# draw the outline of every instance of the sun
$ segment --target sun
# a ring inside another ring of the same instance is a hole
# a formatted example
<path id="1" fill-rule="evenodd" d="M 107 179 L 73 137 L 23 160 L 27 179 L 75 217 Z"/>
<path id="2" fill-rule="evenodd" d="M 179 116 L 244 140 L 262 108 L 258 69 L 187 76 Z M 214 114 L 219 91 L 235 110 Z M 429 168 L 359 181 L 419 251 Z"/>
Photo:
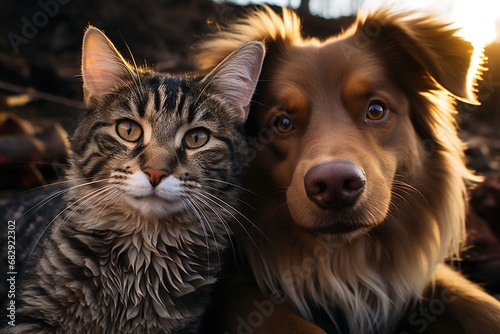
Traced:
<path id="1" fill-rule="evenodd" d="M 472 86 L 476 83 L 476 77 L 477 69 L 482 67 L 483 59 L 483 48 L 488 45 L 500 39 L 497 27 L 500 27 L 500 2 L 497 0 L 476 0 L 472 1 L 468 0 L 455 0 L 450 15 L 451 19 L 455 24 L 460 29 L 458 33 L 467 41 L 471 42 L 474 47 L 474 53 L 471 59 L 472 60 L 467 78 L 468 84 Z"/>
<path id="2" fill-rule="evenodd" d="M 457 26 L 462 28 L 459 33 L 462 37 L 477 46 L 485 46 L 495 41 L 500 36 L 497 36 L 497 24 L 500 20 L 500 1 L 482 0 L 476 0 L 472 1 L 468 0 L 457 0 L 454 1 L 450 15 L 452 20 L 456 23 Z"/>

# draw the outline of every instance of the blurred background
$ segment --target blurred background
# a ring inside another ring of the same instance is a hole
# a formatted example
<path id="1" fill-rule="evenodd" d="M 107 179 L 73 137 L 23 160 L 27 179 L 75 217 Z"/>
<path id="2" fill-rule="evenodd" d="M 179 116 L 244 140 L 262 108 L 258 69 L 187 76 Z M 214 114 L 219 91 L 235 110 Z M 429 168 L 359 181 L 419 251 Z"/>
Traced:
<path id="1" fill-rule="evenodd" d="M 193 0 L 131 0 L 113 1 L 91 0 L 3 0 L 0 17 L 0 205 L 30 189 L 55 182 L 62 176 L 66 163 L 67 135 L 72 133 L 79 115 L 83 112 L 80 66 L 81 39 L 86 26 L 91 24 L 103 30 L 127 59 L 129 49 L 138 63 L 148 65 L 159 71 L 177 73 L 192 70 L 192 45 L 219 25 L 233 20 L 257 3 L 244 0 L 227 1 Z M 268 2 L 278 11 L 280 5 L 294 8 L 303 19 L 303 30 L 305 35 L 325 38 L 337 33 L 351 24 L 360 8 L 368 9 L 383 5 L 397 10 L 408 9 L 430 13 L 464 28 L 460 34 L 479 47 L 484 44 L 489 69 L 478 89 L 481 106 L 458 105 L 458 119 L 461 129 L 460 135 L 468 144 L 467 154 L 470 167 L 485 176 L 485 182 L 472 191 L 468 225 L 470 247 L 464 254 L 462 269 L 477 281 L 483 284 L 494 294 L 500 295 L 500 5 L 497 0 L 423 0 L 419 1 L 345 0 L 277 0 Z"/>

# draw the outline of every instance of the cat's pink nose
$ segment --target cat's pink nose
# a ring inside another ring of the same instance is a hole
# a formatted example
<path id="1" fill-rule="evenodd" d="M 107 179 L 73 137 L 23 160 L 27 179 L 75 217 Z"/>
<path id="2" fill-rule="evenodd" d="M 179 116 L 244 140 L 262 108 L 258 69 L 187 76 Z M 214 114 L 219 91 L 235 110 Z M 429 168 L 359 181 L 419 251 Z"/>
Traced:
<path id="1" fill-rule="evenodd" d="M 165 178 L 169 176 L 169 174 L 167 171 L 163 170 L 154 169 L 149 167 L 145 167 L 142 171 L 149 176 L 150 182 L 150 184 L 154 187 L 155 187 Z"/>

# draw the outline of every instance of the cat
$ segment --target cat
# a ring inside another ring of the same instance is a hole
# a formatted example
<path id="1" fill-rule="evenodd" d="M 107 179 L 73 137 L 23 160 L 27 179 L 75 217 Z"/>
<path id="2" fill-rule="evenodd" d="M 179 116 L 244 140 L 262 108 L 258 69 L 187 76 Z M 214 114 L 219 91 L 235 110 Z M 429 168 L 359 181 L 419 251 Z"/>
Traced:
<path id="1" fill-rule="evenodd" d="M 248 159 L 248 154 L 243 127 L 260 72 L 265 51 L 262 42 L 247 43 L 223 60 L 211 73 L 201 78 L 193 76 L 164 76 L 149 69 L 132 66 L 123 58 L 103 32 L 90 25 L 83 38 L 82 71 L 85 103 L 87 110 L 70 141 L 70 165 L 66 177 L 69 186 L 64 192 L 64 208 L 50 224 L 44 236 L 32 254 L 19 284 L 16 302 L 16 326 L 5 325 L 2 333 L 197 333 L 210 295 L 210 287 L 220 274 L 222 257 L 230 242 L 230 223 L 235 220 L 238 186 Z"/>

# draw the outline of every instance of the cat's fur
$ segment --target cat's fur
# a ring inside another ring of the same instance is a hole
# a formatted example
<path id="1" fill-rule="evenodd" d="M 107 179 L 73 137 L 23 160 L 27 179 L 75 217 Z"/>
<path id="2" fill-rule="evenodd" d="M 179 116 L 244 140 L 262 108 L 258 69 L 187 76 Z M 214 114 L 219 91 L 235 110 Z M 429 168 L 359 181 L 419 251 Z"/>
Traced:
<path id="1" fill-rule="evenodd" d="M 233 219 L 238 184 L 247 159 L 243 128 L 251 98 L 259 75 L 264 54 L 263 43 L 249 43 L 233 53 L 208 75 L 202 78 L 164 76 L 146 69 L 136 69 L 126 62 L 103 33 L 91 26 L 84 36 L 82 62 L 85 102 L 88 109 L 71 140 L 70 167 L 67 174 L 69 187 L 64 197 L 67 207 L 52 222 L 45 238 L 32 255 L 19 289 L 16 327 L 6 326 L 5 333 L 196 333 L 209 297 L 209 288 L 220 272 L 221 256 L 229 241 L 229 220 Z"/>

